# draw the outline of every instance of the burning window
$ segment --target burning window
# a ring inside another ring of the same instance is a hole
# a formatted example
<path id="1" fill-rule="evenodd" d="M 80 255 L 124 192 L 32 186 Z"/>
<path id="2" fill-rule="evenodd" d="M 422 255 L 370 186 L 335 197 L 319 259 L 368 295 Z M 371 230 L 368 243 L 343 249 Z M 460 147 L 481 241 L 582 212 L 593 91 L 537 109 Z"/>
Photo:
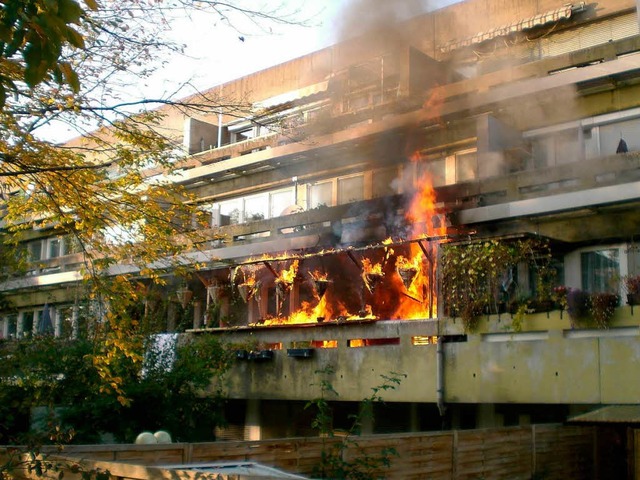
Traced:
<path id="1" fill-rule="evenodd" d="M 392 337 L 390 338 L 381 338 L 349 339 L 347 342 L 347 346 L 351 348 L 357 348 L 375 346 L 396 345 L 400 344 L 400 337 Z"/>
<path id="2" fill-rule="evenodd" d="M 413 336 L 411 337 L 411 341 L 412 345 L 416 346 L 435 345 L 437 344 L 438 340 L 438 336 L 423 336 L 417 335 L 419 336 Z"/>

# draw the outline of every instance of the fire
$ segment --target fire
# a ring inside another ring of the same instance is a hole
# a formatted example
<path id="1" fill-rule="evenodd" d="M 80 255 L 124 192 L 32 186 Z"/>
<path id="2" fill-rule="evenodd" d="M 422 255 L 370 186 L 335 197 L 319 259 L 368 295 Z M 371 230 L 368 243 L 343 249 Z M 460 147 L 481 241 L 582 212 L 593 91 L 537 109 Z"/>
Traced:
<path id="1" fill-rule="evenodd" d="M 287 284 L 292 285 L 298 273 L 299 260 L 295 260 L 288 269 L 281 271 L 279 277 L 278 275 L 278 279 L 282 282 Z"/>
<path id="2" fill-rule="evenodd" d="M 246 277 L 238 287 L 247 289 L 247 302 L 252 298 L 260 304 L 260 291 L 266 292 L 275 287 L 276 304 L 275 318 L 261 319 L 262 325 L 307 324 L 319 325 L 325 322 L 338 322 L 367 319 L 417 319 L 434 318 L 437 310 L 435 289 L 437 248 L 437 237 L 446 236 L 447 228 L 436 201 L 436 194 L 431 177 L 427 173 L 413 182 L 414 195 L 405 211 L 405 220 L 410 229 L 407 239 L 395 241 L 389 237 L 371 250 L 372 254 L 366 256 L 361 249 L 326 250 L 288 255 L 265 256 L 254 263 L 263 263 L 264 275 Z M 435 87 L 423 107 L 432 121 L 437 121 L 444 97 L 442 88 Z M 407 146 L 407 155 L 412 162 L 422 162 L 421 142 Z M 292 262 L 287 269 L 277 270 L 277 262 Z M 289 304 L 285 315 L 282 307 L 288 298 Z M 264 308 L 271 309 L 273 304 L 264 300 Z M 300 275 L 300 263 L 309 269 Z"/>
<path id="3" fill-rule="evenodd" d="M 362 261 L 362 278 L 367 289 L 372 293 L 384 276 L 383 268 L 381 263 L 372 263 L 370 259 L 364 258 Z"/>

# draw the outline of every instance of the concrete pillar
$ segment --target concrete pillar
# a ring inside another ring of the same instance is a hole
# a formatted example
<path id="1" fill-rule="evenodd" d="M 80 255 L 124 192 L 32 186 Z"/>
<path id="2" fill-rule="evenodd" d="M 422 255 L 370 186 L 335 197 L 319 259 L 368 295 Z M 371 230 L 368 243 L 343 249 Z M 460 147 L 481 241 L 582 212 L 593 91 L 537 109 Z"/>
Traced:
<path id="1" fill-rule="evenodd" d="M 477 404 L 476 428 L 492 428 L 499 427 L 503 426 L 503 422 L 502 415 L 496 414 L 494 404 Z"/>
<path id="2" fill-rule="evenodd" d="M 262 436 L 261 418 L 260 411 L 260 399 L 248 399 L 246 407 L 245 418 L 244 441 L 254 441 L 261 440 Z"/>
<path id="3" fill-rule="evenodd" d="M 224 321 L 223 319 L 228 319 L 230 314 L 230 300 L 228 296 L 226 296 L 220 299 L 220 327 L 226 327 L 228 326 Z"/>
<path id="4" fill-rule="evenodd" d="M 8 336 L 8 321 L 9 323 L 8 317 L 3 317 L 0 321 L 0 338 L 6 339 Z"/>
<path id="5" fill-rule="evenodd" d="M 202 327 L 204 311 L 203 313 L 203 301 L 197 300 L 193 302 L 194 315 L 193 320 L 193 328 L 198 329 Z"/>
<path id="6" fill-rule="evenodd" d="M 72 335 L 71 335 L 73 339 L 77 339 L 79 336 L 79 310 L 78 305 L 74 304 L 72 308 L 71 326 L 72 330 Z"/>
<path id="7" fill-rule="evenodd" d="M 50 309 L 51 320 L 52 320 L 54 331 L 54 336 L 59 338 L 62 334 L 62 317 L 61 313 L 55 306 L 51 306 Z"/>
<path id="8" fill-rule="evenodd" d="M 420 417 L 418 409 L 418 403 L 412 402 L 409 406 L 409 426 L 410 432 L 420 432 Z"/>
<path id="9" fill-rule="evenodd" d="M 374 405 L 370 403 L 368 407 L 361 403 L 359 406 L 360 412 L 361 430 L 361 434 L 366 435 L 370 435 L 374 433 L 374 428 L 375 414 Z M 368 412 L 363 409 L 370 408 L 370 411 Z"/>
<path id="10" fill-rule="evenodd" d="M 176 330 L 177 322 L 177 304 L 169 300 L 167 308 L 167 332 L 173 332 Z"/>
<path id="11" fill-rule="evenodd" d="M 23 337 L 24 327 L 24 321 L 25 313 L 29 313 L 27 312 L 19 312 L 18 316 L 16 337 L 18 338 L 22 338 Z"/>

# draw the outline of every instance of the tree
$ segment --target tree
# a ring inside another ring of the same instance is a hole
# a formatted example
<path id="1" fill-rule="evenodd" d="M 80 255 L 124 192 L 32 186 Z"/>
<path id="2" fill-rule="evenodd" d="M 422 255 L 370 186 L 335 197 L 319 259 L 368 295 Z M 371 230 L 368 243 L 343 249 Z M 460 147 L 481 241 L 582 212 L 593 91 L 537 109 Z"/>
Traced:
<path id="1" fill-rule="evenodd" d="M 120 383 L 119 366 L 125 359 L 140 368 L 142 337 L 147 333 L 131 315 L 132 306 L 141 300 L 140 280 L 162 283 L 160 265 L 179 274 L 184 270 L 179 256 L 205 239 L 196 226 L 199 213 L 188 193 L 171 182 L 149 181 L 149 172 L 167 175 L 179 168 L 183 155 L 180 139 L 163 127 L 164 116 L 176 111 L 189 114 L 224 110 L 225 115 L 246 116 L 250 108 L 242 99 L 228 98 L 209 92 L 197 92 L 185 99 L 163 98 L 128 98 L 125 87 L 146 77 L 172 54 L 179 54 L 182 47 L 163 40 L 177 11 L 193 14 L 209 11 L 220 21 L 232 25 L 240 16 L 264 27 L 265 22 L 294 23 L 293 11 L 283 11 L 280 6 L 264 9 L 248 1 L 111 0 L 4 0 L 0 5 L 0 203 L 3 229 L 0 235 L 1 254 L 24 260 L 26 254 L 19 247 L 27 232 L 38 226 L 73 238 L 84 254 L 87 296 L 105 308 L 106 315 L 94 330 L 97 340 L 90 357 L 106 389 L 123 405 L 129 401 Z M 37 136 L 39 130 L 53 122 L 64 122 L 83 137 L 59 146 Z M 113 266 L 128 264 L 130 273 L 114 274 Z"/>

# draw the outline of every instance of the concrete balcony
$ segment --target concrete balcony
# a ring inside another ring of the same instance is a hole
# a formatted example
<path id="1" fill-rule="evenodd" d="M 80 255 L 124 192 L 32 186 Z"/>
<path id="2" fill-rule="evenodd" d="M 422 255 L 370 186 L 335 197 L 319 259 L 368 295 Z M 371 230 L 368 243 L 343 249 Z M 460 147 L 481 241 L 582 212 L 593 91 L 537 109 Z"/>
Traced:
<path id="1" fill-rule="evenodd" d="M 640 365 L 640 310 L 625 306 L 618 309 L 611 327 L 605 330 L 573 328 L 566 312 L 556 311 L 525 316 L 522 331 L 514 332 L 510 314 L 482 318 L 476 332 L 464 332 L 459 319 L 403 321 L 357 321 L 342 323 L 332 322 L 316 325 L 246 328 L 199 331 L 194 334 L 214 335 L 240 349 L 252 347 L 256 350 L 273 350 L 272 356 L 261 361 L 244 358 L 237 359 L 225 382 L 230 397 L 288 400 L 305 400 L 320 394 L 318 384 L 322 378 L 317 372 L 330 364 L 336 372 L 327 378 L 345 401 L 359 401 L 371 393 L 371 388 L 382 383 L 381 375 L 399 371 L 407 375 L 398 388 L 384 392 L 385 401 L 410 402 L 436 402 L 437 364 L 437 337 L 442 337 L 444 356 L 444 400 L 448 403 L 577 403 L 589 404 L 634 403 L 640 395 L 640 378 L 635 374 Z M 288 355 L 287 349 L 301 345 L 311 349 L 311 355 L 304 358 Z"/>

